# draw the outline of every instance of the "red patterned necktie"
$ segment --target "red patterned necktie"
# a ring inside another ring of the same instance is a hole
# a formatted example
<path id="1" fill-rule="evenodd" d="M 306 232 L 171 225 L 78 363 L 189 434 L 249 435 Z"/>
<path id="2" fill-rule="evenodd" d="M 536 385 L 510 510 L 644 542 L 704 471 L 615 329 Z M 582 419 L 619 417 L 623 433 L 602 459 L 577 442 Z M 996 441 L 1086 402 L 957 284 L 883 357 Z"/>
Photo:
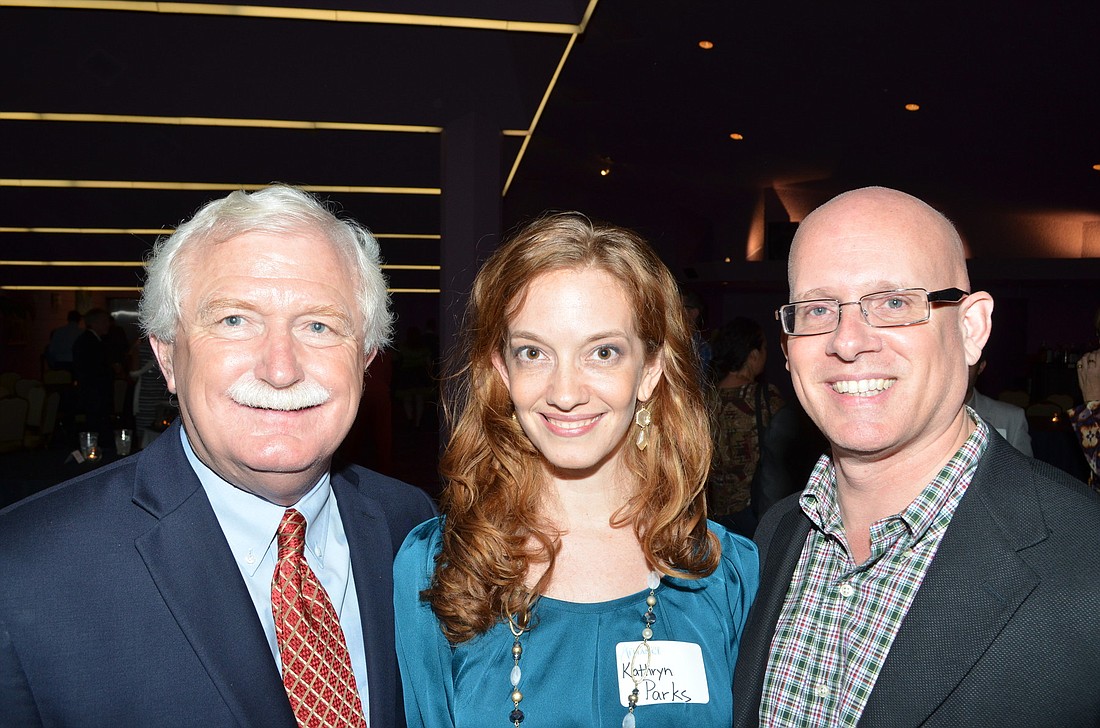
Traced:
<path id="1" fill-rule="evenodd" d="M 367 727 L 343 633 L 336 614 L 326 592 L 304 558 L 306 520 L 297 510 L 288 509 L 277 530 L 278 558 L 272 584 L 271 595 L 277 640 L 281 654 L 284 685 L 299 726 L 303 728 Z"/>

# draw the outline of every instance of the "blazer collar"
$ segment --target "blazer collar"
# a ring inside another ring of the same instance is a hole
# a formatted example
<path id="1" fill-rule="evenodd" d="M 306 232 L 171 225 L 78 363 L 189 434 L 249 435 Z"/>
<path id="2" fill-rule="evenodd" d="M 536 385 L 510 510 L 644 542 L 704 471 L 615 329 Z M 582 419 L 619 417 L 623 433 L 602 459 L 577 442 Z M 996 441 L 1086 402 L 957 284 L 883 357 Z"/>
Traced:
<path id="1" fill-rule="evenodd" d="M 171 426 L 138 455 L 137 472 L 134 485 L 133 502 L 159 520 L 166 516 L 195 494 L 196 490 L 201 491 L 201 484 L 188 462 L 180 438 L 180 421 L 177 417 Z"/>
<path id="2" fill-rule="evenodd" d="M 192 646 L 196 656 L 241 726 L 294 728 L 296 724 L 281 679 L 250 598 L 209 501 L 187 461 L 180 442 L 178 421 L 139 456 L 133 501 L 159 520 L 151 529 L 135 540 L 135 545 L 172 616 Z"/>
<path id="3" fill-rule="evenodd" d="M 906 715 L 906 724 L 921 725 L 965 678 L 1021 605 L 1040 583 L 1040 577 L 1019 554 L 1045 540 L 1049 533 L 1028 460 L 999 437 L 993 436 L 968 490 L 958 508 L 895 639 L 863 714 L 871 724 L 896 723 L 897 716 Z"/>
<path id="4" fill-rule="evenodd" d="M 353 575 L 362 621 L 369 688 L 369 711 L 371 724 L 381 726 L 397 725 L 397 667 L 394 634 L 392 558 L 394 550 L 388 520 L 379 502 L 368 493 L 367 484 L 360 482 L 359 472 L 352 467 L 332 474 L 332 488 L 337 499 L 351 555 Z"/>
<path id="5" fill-rule="evenodd" d="M 758 540 L 761 544 L 761 587 L 750 610 L 739 649 L 739 656 L 735 671 L 735 726 L 757 726 L 764 678 L 768 662 L 772 637 L 796 566 L 812 524 L 799 507 L 798 500 L 800 494 L 796 493 L 772 508 L 788 510 L 779 517 L 771 538 L 764 542 L 758 530 Z"/>

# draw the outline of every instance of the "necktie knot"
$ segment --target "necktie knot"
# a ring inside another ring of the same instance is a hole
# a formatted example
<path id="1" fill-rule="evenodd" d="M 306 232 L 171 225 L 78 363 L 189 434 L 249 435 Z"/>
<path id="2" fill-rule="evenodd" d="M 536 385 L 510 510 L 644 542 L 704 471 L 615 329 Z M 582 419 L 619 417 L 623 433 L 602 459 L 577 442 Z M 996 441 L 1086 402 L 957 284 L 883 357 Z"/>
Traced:
<path id="1" fill-rule="evenodd" d="M 283 560 L 292 556 L 304 554 L 306 521 L 303 515 L 294 509 L 287 509 L 277 530 L 278 559 Z"/>

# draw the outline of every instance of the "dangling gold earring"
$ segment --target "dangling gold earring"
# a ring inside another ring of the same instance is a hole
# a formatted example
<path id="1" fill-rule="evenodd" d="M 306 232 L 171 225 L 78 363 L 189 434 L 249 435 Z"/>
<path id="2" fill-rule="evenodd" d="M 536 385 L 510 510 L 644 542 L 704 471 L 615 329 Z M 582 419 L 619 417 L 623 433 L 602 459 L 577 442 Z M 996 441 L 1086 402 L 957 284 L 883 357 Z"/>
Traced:
<path id="1" fill-rule="evenodd" d="M 652 416 L 646 405 L 643 402 L 636 412 L 634 420 L 635 424 L 639 429 L 635 439 L 635 444 L 639 451 L 644 451 L 649 443 L 649 438 L 647 428 L 652 424 Z"/>

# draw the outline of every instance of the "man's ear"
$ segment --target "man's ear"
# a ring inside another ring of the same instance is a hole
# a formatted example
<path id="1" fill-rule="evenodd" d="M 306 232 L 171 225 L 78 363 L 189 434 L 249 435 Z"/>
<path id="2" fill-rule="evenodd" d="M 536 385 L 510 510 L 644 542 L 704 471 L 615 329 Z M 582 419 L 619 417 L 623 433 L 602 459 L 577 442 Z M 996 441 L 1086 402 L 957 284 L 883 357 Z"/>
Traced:
<path id="1" fill-rule="evenodd" d="M 789 372 L 790 370 L 788 348 L 788 335 L 784 333 L 781 335 L 780 342 L 781 349 L 784 356 L 785 364 L 785 369 Z"/>
<path id="2" fill-rule="evenodd" d="M 150 344 L 166 382 L 168 390 L 175 395 L 176 387 L 174 379 L 174 372 L 172 360 L 174 344 L 162 341 L 150 334 L 149 339 Z"/>
<path id="3" fill-rule="evenodd" d="M 991 333 L 992 327 L 992 314 L 994 307 L 994 301 L 990 295 L 982 290 L 969 295 L 961 302 L 960 323 L 968 367 L 980 361 L 982 351 Z"/>

